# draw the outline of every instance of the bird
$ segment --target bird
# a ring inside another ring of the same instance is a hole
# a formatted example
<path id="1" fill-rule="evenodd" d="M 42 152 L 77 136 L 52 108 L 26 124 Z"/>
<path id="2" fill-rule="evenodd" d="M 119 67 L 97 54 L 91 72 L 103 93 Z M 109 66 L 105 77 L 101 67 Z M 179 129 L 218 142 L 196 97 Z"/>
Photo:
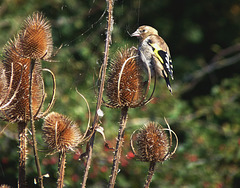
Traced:
<path id="1" fill-rule="evenodd" d="M 154 28 L 150 26 L 145 25 L 141 25 L 135 32 L 131 34 L 132 37 L 136 37 L 139 38 L 138 55 L 139 53 L 140 58 L 144 65 L 146 70 L 150 69 L 151 71 L 151 77 L 155 76 L 155 74 L 164 78 L 167 86 L 171 94 L 172 94 L 172 90 L 171 85 L 169 79 L 170 76 L 172 80 L 174 80 L 173 73 L 173 68 L 172 61 L 168 45 L 166 43 L 163 38 L 158 35 L 158 31 Z"/>

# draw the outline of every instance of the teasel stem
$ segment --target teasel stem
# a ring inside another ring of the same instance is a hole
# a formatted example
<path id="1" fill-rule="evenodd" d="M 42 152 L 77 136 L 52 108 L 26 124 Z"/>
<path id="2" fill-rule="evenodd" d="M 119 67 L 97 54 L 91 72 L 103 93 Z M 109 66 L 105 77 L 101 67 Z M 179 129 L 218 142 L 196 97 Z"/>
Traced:
<path id="1" fill-rule="evenodd" d="M 106 35 L 105 49 L 103 66 L 102 67 L 101 82 L 98 95 L 97 102 L 96 111 L 92 125 L 91 130 L 92 128 L 92 135 L 90 140 L 87 144 L 87 163 L 85 169 L 82 185 L 82 188 L 84 188 L 86 187 L 86 183 L 88 176 L 89 171 L 91 164 L 93 148 L 95 136 L 95 129 L 98 124 L 99 120 L 98 110 L 101 108 L 102 103 L 102 99 L 104 87 L 106 72 L 108 60 L 110 43 L 111 43 L 111 36 L 113 28 L 113 14 L 114 0 L 106 0 L 108 8 L 107 28 Z"/>
<path id="2" fill-rule="evenodd" d="M 156 163 L 155 161 L 151 161 L 150 164 L 147 177 L 145 183 L 144 188 L 149 188 L 150 184 L 152 180 L 152 178 L 154 174 Z"/>
<path id="3" fill-rule="evenodd" d="M 117 141 L 115 150 L 114 155 L 113 164 L 110 178 L 108 186 L 110 188 L 114 188 L 118 171 L 119 167 L 120 160 L 122 151 L 122 149 L 124 141 L 124 134 L 126 126 L 128 114 L 128 107 L 123 107 L 121 110 L 121 115 L 120 124 Z"/>
<path id="4" fill-rule="evenodd" d="M 21 188 L 25 188 L 26 186 L 26 168 L 27 150 L 27 137 L 26 139 L 27 133 L 26 129 L 27 127 L 27 123 L 25 122 L 20 122 L 18 123 L 18 127 L 19 145 L 19 170 L 18 183 L 18 187 Z"/>
<path id="5" fill-rule="evenodd" d="M 38 174 L 38 182 L 41 188 L 43 188 L 43 176 L 42 176 L 40 164 L 38 155 L 37 146 L 36 137 L 34 121 L 32 106 L 32 85 L 33 71 L 35 64 L 36 59 L 31 59 L 30 72 L 30 77 L 29 96 L 29 105 L 30 119 L 31 129 L 32 135 L 33 149 L 35 160 L 36 165 Z"/>
<path id="6" fill-rule="evenodd" d="M 63 188 L 64 182 L 63 184 L 64 180 L 65 169 L 66 161 L 66 151 L 62 151 L 59 153 L 59 157 L 58 170 L 58 174 L 59 172 L 58 176 L 59 176 L 57 181 L 58 185 L 58 188 Z"/>

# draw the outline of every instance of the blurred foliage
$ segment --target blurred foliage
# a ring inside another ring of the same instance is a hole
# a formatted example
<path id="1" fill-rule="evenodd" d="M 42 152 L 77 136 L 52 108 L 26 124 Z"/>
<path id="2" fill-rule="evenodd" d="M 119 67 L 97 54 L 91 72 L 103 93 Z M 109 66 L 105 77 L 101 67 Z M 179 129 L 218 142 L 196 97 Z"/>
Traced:
<path id="1" fill-rule="evenodd" d="M 111 57 L 119 47 L 137 45 L 137 40 L 128 36 L 140 25 L 145 24 L 153 26 L 158 29 L 160 35 L 165 39 L 169 46 L 173 60 L 175 79 L 172 83 L 174 93 L 172 97 L 161 79 L 157 85 L 153 100 L 146 106 L 136 109 L 130 109 L 123 153 L 121 161 L 120 172 L 117 178 L 116 188 L 138 188 L 143 186 L 149 164 L 132 159 L 129 144 L 129 138 L 133 131 L 141 127 L 148 121 L 156 121 L 165 126 L 163 116 L 167 118 L 171 127 L 179 137 L 179 148 L 171 160 L 158 165 L 151 187 L 217 187 L 238 187 L 240 183 L 240 90 L 240 58 L 236 59 L 235 63 L 229 64 L 226 58 L 233 57 L 239 54 L 240 48 L 226 55 L 222 52 L 227 48 L 240 44 L 240 4 L 239 0 L 228 1 L 224 0 L 194 1 L 189 0 L 175 1 L 160 0 L 144 1 L 139 0 L 125 1 L 120 0 L 115 2 L 113 39 L 110 51 Z M 51 22 L 56 50 L 63 43 L 62 49 L 53 59 L 59 62 L 43 62 L 43 67 L 47 67 L 55 73 L 57 81 L 57 99 L 53 110 L 71 117 L 81 126 L 81 130 L 85 131 L 88 119 L 87 108 L 82 98 L 75 91 L 76 87 L 88 100 L 92 113 L 95 114 L 96 99 L 95 94 L 97 77 L 103 58 L 105 40 L 106 16 L 106 1 L 50 0 L 46 1 L 38 0 L 0 0 L 0 43 L 1 55 L 7 41 L 14 38 L 26 17 L 36 11 L 42 11 Z M 0 135 L 0 184 L 4 183 L 16 187 L 17 181 L 18 151 L 17 129 L 16 125 L 12 124 Z M 88 180 L 88 187 L 106 187 L 110 175 L 113 151 L 106 149 L 101 135 L 97 133 L 94 148 L 93 161 Z M 43 179 L 46 187 L 56 187 L 57 169 L 57 155 L 47 155 L 48 151 L 41 137 L 42 120 L 37 123 L 37 129 L 40 157 L 42 164 L 43 174 L 49 173 L 51 177 Z M 67 162 L 65 180 L 66 187 L 80 187 L 84 170 L 84 161 L 78 161 L 79 154 L 85 151 L 85 144 L 77 152 L 67 154 Z M 114 146 L 118 129 L 120 111 L 102 107 L 105 115 L 101 121 L 110 146 Z M 29 143 L 29 157 L 27 169 L 27 179 L 29 187 L 33 187 L 33 180 L 36 176 L 36 169 L 32 150 Z M 220 66 L 212 69 L 196 79 L 196 72 L 204 73 L 206 67 L 214 63 L 217 55 L 226 66 Z M 44 72 L 45 83 L 49 101 L 51 95 L 52 77 Z M 0 122 L 1 129 L 5 126 L 6 122 Z"/>

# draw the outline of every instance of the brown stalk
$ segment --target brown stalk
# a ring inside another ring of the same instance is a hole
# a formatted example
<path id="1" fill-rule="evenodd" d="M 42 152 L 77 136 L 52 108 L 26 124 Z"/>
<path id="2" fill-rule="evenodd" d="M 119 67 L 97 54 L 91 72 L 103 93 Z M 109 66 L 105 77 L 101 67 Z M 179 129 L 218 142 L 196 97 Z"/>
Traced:
<path id="1" fill-rule="evenodd" d="M 109 48 L 111 41 L 111 36 L 113 28 L 113 14 L 114 0 L 106 0 L 108 8 L 108 9 L 107 30 L 106 35 L 105 49 L 103 66 L 102 67 L 101 82 L 98 95 L 97 102 L 96 110 L 93 123 L 91 128 L 92 130 L 92 136 L 88 144 L 87 154 L 88 158 L 87 159 L 87 163 L 85 169 L 85 171 L 82 184 L 82 188 L 84 188 L 86 187 L 86 183 L 88 176 L 89 171 L 91 164 L 93 148 L 95 135 L 95 129 L 97 126 L 99 120 L 99 116 L 97 112 L 101 107 L 102 103 L 102 98 L 103 94 L 104 86 L 105 79 L 107 66 L 109 53 Z"/>
<path id="2" fill-rule="evenodd" d="M 58 171 L 59 175 L 57 182 L 58 186 L 58 188 L 63 188 L 64 184 L 63 182 L 64 182 L 65 167 L 66 163 L 66 151 L 64 150 L 60 152 L 59 155 Z"/>
<path id="3" fill-rule="evenodd" d="M 27 150 L 27 137 L 26 139 L 27 133 L 27 123 L 25 122 L 20 122 L 18 123 L 18 127 L 19 145 L 19 169 L 18 186 L 20 188 L 25 188 L 26 186 L 26 177 L 25 179 L 26 172 L 26 168 Z"/>
<path id="4" fill-rule="evenodd" d="M 122 151 L 122 147 L 124 142 L 124 133 L 126 126 L 128 114 L 128 107 L 126 106 L 121 109 L 121 117 L 119 130 L 118 135 L 116 146 L 116 148 L 114 154 L 113 164 L 110 178 L 108 186 L 108 188 L 113 188 L 115 186 L 116 178 L 118 172 L 120 160 Z"/>
<path id="5" fill-rule="evenodd" d="M 41 168 L 39 160 L 37 148 L 36 135 L 35 130 L 34 119 L 32 105 L 32 84 L 33 71 L 35 63 L 36 60 L 32 59 L 31 61 L 30 70 L 30 76 L 29 83 L 30 81 L 29 92 L 29 102 L 30 120 L 32 136 L 33 148 L 35 160 L 36 165 L 38 174 L 38 181 L 41 188 L 43 188 L 43 177 L 41 172 Z"/>
<path id="6" fill-rule="evenodd" d="M 150 164 L 147 177 L 145 183 L 144 188 L 149 188 L 150 184 L 152 180 L 152 178 L 154 174 L 156 163 L 155 161 L 151 161 Z"/>

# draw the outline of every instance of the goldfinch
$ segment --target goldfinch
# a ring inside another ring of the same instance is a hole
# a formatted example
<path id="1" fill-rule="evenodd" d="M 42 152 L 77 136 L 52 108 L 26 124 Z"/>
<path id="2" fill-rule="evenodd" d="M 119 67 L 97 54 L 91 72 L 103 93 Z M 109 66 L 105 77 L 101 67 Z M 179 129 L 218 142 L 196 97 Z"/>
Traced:
<path id="1" fill-rule="evenodd" d="M 173 81 L 173 67 L 169 49 L 168 46 L 164 40 L 158 35 L 158 31 L 152 27 L 150 26 L 143 25 L 138 28 L 131 36 L 135 36 L 139 38 L 140 41 L 138 49 L 140 58 L 144 64 L 145 68 L 149 67 L 151 71 L 151 76 L 154 76 L 154 72 L 156 72 L 157 76 L 160 76 L 164 78 L 166 82 L 166 84 L 168 88 L 172 95 L 172 90 L 169 79 L 170 76 Z"/>

